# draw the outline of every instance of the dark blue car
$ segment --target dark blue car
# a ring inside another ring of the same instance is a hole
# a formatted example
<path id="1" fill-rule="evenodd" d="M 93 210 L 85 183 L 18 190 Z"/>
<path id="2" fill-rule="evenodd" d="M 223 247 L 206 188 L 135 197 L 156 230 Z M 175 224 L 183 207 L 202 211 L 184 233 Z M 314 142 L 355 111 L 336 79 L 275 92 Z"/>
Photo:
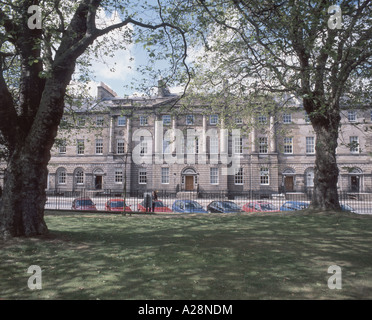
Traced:
<path id="1" fill-rule="evenodd" d="M 280 207 L 280 211 L 290 211 L 303 210 L 309 207 L 309 203 L 296 201 L 287 201 Z"/>
<path id="2" fill-rule="evenodd" d="M 243 212 L 241 208 L 238 205 L 231 201 L 212 201 L 207 207 L 208 212 L 211 213 L 232 213 Z"/>
<path id="3" fill-rule="evenodd" d="M 188 213 L 207 213 L 207 211 L 203 209 L 203 208 L 198 202 L 191 200 L 177 200 L 173 203 L 172 210 L 173 212 Z"/>

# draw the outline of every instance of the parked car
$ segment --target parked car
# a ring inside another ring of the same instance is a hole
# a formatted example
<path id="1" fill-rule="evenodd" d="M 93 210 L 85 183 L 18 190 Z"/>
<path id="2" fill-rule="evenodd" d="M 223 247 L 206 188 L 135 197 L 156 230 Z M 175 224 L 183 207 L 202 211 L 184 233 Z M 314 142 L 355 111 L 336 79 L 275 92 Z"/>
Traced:
<path id="1" fill-rule="evenodd" d="M 165 205 L 164 204 L 162 201 L 158 200 L 156 202 L 155 200 L 154 212 L 172 212 L 172 210 Z M 139 205 L 138 203 L 138 211 L 142 212 L 146 212 L 146 208 L 143 200 Z M 152 206 L 150 209 L 150 212 L 152 212 Z"/>
<path id="2" fill-rule="evenodd" d="M 212 201 L 207 207 L 207 211 L 211 213 L 227 213 L 242 212 L 241 208 L 238 205 L 231 201 Z"/>
<path id="3" fill-rule="evenodd" d="M 279 208 L 268 202 L 262 201 L 258 201 L 256 202 L 252 202 L 245 204 L 242 208 L 243 211 L 248 212 L 278 212 L 279 210 Z"/>
<path id="4" fill-rule="evenodd" d="M 132 211 L 130 207 L 124 203 L 124 199 L 120 199 L 120 198 L 118 199 L 109 199 L 105 204 L 105 210 L 108 211 L 112 211 L 121 212 L 125 211 L 126 212 L 130 212 Z"/>
<path id="5" fill-rule="evenodd" d="M 89 197 L 81 197 L 73 200 L 72 205 L 72 210 L 80 210 L 97 211 L 96 205 L 93 202 Z"/>
<path id="6" fill-rule="evenodd" d="M 357 213 L 355 209 L 350 206 L 346 204 L 341 204 L 341 210 L 344 211 L 349 211 L 353 213 Z"/>
<path id="7" fill-rule="evenodd" d="M 177 200 L 173 203 L 172 207 L 172 211 L 174 212 L 189 213 L 207 213 L 207 212 L 198 202 L 191 200 Z"/>
<path id="8" fill-rule="evenodd" d="M 309 203 L 296 201 L 287 201 L 280 207 L 280 211 L 290 211 L 303 210 L 309 207 Z"/>

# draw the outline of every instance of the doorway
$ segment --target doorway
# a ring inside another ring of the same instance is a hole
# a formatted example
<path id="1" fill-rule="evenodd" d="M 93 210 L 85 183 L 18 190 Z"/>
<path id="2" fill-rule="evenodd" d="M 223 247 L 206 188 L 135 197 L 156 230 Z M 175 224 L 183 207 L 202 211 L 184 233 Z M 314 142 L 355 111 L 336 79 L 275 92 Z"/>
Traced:
<path id="1" fill-rule="evenodd" d="M 359 188 L 360 182 L 359 176 L 352 176 L 350 177 L 351 185 L 351 192 L 359 192 Z"/>
<path id="2" fill-rule="evenodd" d="M 96 190 L 100 190 L 102 189 L 103 179 L 101 178 L 104 178 L 100 175 L 96 175 L 95 178 L 95 188 Z"/>
<path id="3" fill-rule="evenodd" d="M 192 176 L 185 176 L 185 190 L 188 191 L 193 191 L 194 189 L 194 177 Z"/>
<path id="4" fill-rule="evenodd" d="M 294 177 L 292 176 L 285 176 L 284 183 L 285 191 L 289 191 L 290 192 L 294 191 Z"/>

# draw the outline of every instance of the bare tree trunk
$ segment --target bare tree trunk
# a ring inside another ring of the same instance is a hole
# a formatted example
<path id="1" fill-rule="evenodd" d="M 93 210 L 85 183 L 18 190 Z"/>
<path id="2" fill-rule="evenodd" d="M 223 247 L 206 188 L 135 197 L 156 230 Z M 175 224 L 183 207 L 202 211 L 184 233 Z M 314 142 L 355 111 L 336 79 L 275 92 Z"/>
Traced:
<path id="1" fill-rule="evenodd" d="M 35 155 L 15 152 L 8 163 L 4 178 L 3 204 L 0 213 L 1 217 L 0 236 L 5 239 L 10 237 L 21 236 L 32 236 L 46 234 L 48 229 L 44 220 L 44 207 L 46 200 L 46 195 L 45 191 L 47 178 L 47 168 L 46 164 L 41 165 L 40 159 L 34 159 Z"/>

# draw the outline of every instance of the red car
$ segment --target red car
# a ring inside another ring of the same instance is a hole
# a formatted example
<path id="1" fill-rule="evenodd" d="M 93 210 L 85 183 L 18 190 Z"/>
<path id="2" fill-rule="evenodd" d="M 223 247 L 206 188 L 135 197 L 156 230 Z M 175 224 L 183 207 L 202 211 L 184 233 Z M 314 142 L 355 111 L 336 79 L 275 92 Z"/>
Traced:
<path id="1" fill-rule="evenodd" d="M 155 212 L 172 212 L 172 210 L 166 206 L 164 205 L 162 201 L 157 200 L 156 202 L 155 200 L 154 211 Z M 146 212 L 146 210 L 145 205 L 143 200 L 139 205 L 138 203 L 138 211 L 142 212 Z M 149 211 L 147 212 L 152 212 L 152 206 Z"/>
<path id="2" fill-rule="evenodd" d="M 243 211 L 248 212 L 279 212 L 279 209 L 270 203 L 268 202 L 260 201 L 256 201 L 258 202 L 251 202 L 246 204 L 242 207 Z"/>
<path id="3" fill-rule="evenodd" d="M 125 211 L 126 212 L 130 212 L 132 211 L 130 207 L 129 206 L 125 204 L 124 199 L 109 199 L 105 204 L 105 210 L 108 211 L 114 211 L 121 212 Z M 124 208 L 125 206 L 125 210 Z"/>
<path id="4" fill-rule="evenodd" d="M 73 200 L 72 205 L 72 210 L 81 210 L 86 211 L 84 210 L 91 211 L 97 211 L 96 205 L 93 202 L 89 197 L 81 197 Z"/>

